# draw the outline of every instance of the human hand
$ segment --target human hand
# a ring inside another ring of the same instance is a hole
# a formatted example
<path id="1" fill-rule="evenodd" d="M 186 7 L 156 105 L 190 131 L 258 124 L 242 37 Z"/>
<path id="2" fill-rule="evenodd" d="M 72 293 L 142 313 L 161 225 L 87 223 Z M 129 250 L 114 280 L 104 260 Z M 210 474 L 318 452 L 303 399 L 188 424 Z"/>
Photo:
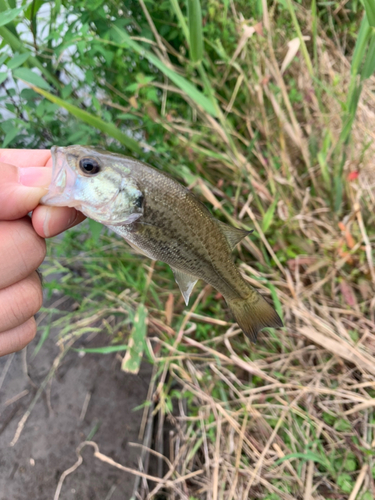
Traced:
<path id="1" fill-rule="evenodd" d="M 0 153 L 0 316 L 0 356 L 22 349 L 34 338 L 36 331 L 35 315 L 42 305 L 42 286 L 36 270 L 45 257 L 46 250 L 44 238 L 54 236 L 79 223 L 86 217 L 72 208 L 62 207 L 50 207 L 38 205 L 41 198 L 46 192 L 51 180 L 51 170 L 52 162 L 50 150 L 20 150 L 2 149 Z M 26 215 L 32 211 L 32 219 Z"/>

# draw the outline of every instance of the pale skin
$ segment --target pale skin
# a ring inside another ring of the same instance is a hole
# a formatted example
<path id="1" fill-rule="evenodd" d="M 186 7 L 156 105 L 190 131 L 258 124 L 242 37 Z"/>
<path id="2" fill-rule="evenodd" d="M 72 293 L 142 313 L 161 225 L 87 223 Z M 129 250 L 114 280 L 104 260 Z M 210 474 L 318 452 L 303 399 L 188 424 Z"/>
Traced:
<path id="1" fill-rule="evenodd" d="M 42 305 L 42 286 L 36 270 L 42 262 L 46 253 L 45 238 L 54 236 L 79 223 L 86 217 L 72 208 L 62 207 L 48 207 L 39 205 L 40 198 L 45 194 L 50 182 L 52 161 L 50 150 L 24 150 L 0 149 L 0 356 L 18 351 L 24 347 L 34 338 L 36 331 L 35 315 Z M 27 216 L 32 210 L 32 217 Z"/>

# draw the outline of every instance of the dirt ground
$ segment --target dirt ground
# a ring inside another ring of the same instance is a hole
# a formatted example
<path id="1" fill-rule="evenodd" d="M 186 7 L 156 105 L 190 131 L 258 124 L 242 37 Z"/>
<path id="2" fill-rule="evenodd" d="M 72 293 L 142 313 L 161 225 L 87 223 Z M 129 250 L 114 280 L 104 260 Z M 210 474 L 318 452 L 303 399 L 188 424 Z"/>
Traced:
<path id="1" fill-rule="evenodd" d="M 138 433 L 143 412 L 132 410 L 146 400 L 151 370 L 151 366 L 144 362 L 138 375 L 129 375 L 120 371 L 120 363 L 113 354 L 104 355 L 86 354 L 82 357 L 75 351 L 69 352 L 62 361 L 51 384 L 36 403 L 16 444 L 11 446 L 18 424 L 28 408 L 59 350 L 56 343 L 58 332 L 53 330 L 38 355 L 31 361 L 31 355 L 38 340 L 38 336 L 27 349 L 26 357 L 22 352 L 0 358 L 0 500 L 54 500 L 55 491 L 62 473 L 77 462 L 76 447 L 89 437 L 98 444 L 100 452 L 125 466 L 138 469 L 140 448 L 130 447 L 129 442 L 138 442 Z M 59 500 L 130 500 L 135 480 L 133 476 L 93 457 L 93 448 L 86 446 L 82 452 L 83 462 L 74 472 L 67 476 L 62 486 Z M 93 347 L 108 345 L 108 334 L 99 334 L 89 344 L 83 341 L 82 345 Z"/>

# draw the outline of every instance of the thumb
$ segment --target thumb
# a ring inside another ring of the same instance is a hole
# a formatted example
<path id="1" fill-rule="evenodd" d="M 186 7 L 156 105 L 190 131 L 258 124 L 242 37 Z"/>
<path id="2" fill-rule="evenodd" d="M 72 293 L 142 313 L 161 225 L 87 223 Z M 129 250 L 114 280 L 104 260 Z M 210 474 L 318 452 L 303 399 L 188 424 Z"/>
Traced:
<path id="1" fill-rule="evenodd" d="M 0 220 L 13 220 L 23 217 L 36 208 L 42 196 L 46 194 L 52 177 L 52 169 L 48 167 L 38 167 L 18 168 L 12 165 L 0 163 Z"/>

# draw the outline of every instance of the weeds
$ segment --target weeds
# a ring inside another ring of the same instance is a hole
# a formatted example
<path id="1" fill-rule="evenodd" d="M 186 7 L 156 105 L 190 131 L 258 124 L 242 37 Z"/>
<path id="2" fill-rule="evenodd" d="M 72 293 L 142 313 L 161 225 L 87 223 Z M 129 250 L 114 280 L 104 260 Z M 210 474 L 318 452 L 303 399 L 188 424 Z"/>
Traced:
<path id="1" fill-rule="evenodd" d="M 129 334 L 155 367 L 152 411 L 172 421 L 175 429 L 170 443 L 168 473 L 153 486 L 142 482 L 136 498 L 156 498 L 161 492 L 170 499 L 329 499 L 368 500 L 374 497 L 374 377 L 375 373 L 374 288 L 374 139 L 373 14 L 371 2 L 365 2 L 367 22 L 358 2 L 332 3 L 327 8 L 313 1 L 311 10 L 289 0 L 282 2 L 202 2 L 202 32 L 191 16 L 199 20 L 198 2 L 189 2 L 189 19 L 184 5 L 175 1 L 128 3 L 79 2 L 44 14 L 54 28 L 46 39 L 14 42 L 15 12 L 10 13 L 3 27 L 2 63 L 7 65 L 3 103 L 11 117 L 3 120 L 3 147 L 79 143 L 98 143 L 119 151 L 119 145 L 99 135 L 97 129 L 182 180 L 210 207 L 217 218 L 256 231 L 237 248 L 244 278 L 273 301 L 287 328 L 263 333 L 255 347 L 237 330 L 221 297 L 207 285 L 197 284 L 190 309 L 186 310 L 168 267 L 134 256 L 125 243 L 103 231 L 92 236 L 85 226 L 69 231 L 62 242 L 51 242 L 45 270 L 51 295 L 57 290 L 75 300 L 75 307 L 54 322 L 61 327 L 62 353 L 78 338 L 97 329 L 108 330 L 112 350 L 129 344 Z M 69 14 L 76 16 L 64 27 L 58 28 L 55 17 Z M 17 68 L 30 84 L 35 90 L 22 87 L 17 78 Z M 50 86 L 49 92 L 30 78 L 30 72 Z M 56 107 L 56 103 L 87 123 L 89 128 Z M 23 14 L 30 29 L 39 17 Z M 136 329 L 147 325 L 148 337 Z M 84 77 L 80 78 L 72 70 L 79 67 Z M 145 322 L 134 321 L 137 312 Z M 352 65 L 347 61 L 354 47 Z"/>

